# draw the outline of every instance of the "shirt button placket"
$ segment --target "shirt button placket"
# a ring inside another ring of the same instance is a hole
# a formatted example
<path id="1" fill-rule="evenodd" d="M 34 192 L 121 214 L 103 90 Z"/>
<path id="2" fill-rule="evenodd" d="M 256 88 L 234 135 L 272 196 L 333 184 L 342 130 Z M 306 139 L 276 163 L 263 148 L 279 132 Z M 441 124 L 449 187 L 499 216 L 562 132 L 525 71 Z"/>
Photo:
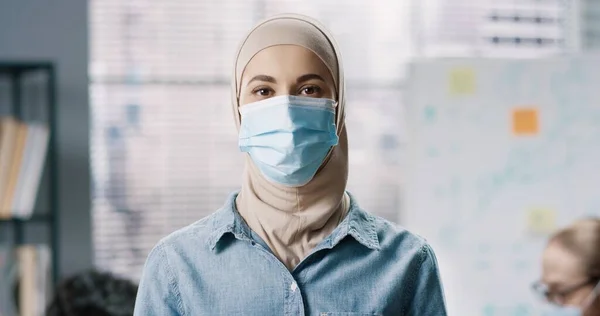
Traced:
<path id="1" fill-rule="evenodd" d="M 305 315 L 304 312 L 304 308 L 303 301 L 298 284 L 294 279 L 290 284 L 288 294 L 289 292 L 288 299 L 289 297 L 290 308 L 292 312 L 292 315 Z"/>

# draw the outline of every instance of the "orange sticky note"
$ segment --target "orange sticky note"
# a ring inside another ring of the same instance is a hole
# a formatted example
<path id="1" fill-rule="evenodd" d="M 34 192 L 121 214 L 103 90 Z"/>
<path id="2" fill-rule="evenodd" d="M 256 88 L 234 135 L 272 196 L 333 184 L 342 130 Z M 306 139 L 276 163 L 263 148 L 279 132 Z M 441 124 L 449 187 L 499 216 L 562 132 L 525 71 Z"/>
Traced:
<path id="1" fill-rule="evenodd" d="M 513 133 L 520 136 L 527 135 L 534 135 L 539 133 L 539 117 L 537 109 L 533 108 L 521 108 L 513 111 L 512 120 L 512 125 Z"/>

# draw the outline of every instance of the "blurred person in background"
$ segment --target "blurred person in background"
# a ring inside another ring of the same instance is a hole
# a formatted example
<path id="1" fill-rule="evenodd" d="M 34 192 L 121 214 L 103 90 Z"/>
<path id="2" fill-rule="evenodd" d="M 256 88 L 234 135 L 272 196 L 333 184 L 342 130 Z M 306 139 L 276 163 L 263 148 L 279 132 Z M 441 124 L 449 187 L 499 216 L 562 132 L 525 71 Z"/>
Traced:
<path id="1" fill-rule="evenodd" d="M 543 254 L 542 263 L 543 272 L 541 281 L 534 284 L 534 289 L 550 303 L 544 315 L 600 316 L 600 218 L 590 218 L 575 222 L 570 226 L 558 232 L 551 237 Z"/>
<path id="2" fill-rule="evenodd" d="M 232 86 L 232 101 L 235 121 L 239 131 L 239 146 L 246 159 L 241 190 L 231 195 L 223 207 L 212 215 L 176 232 L 161 240 L 150 253 L 143 272 L 134 315 L 419 315 L 442 316 L 447 314 L 435 255 L 426 241 L 402 228 L 364 211 L 346 190 L 348 171 L 348 143 L 345 124 L 345 85 L 339 48 L 329 32 L 315 20 L 299 15 L 278 15 L 260 23 L 245 38 L 236 56 Z"/>
<path id="3" fill-rule="evenodd" d="M 56 288 L 54 297 L 47 311 L 47 316 L 131 316 L 133 312 L 137 290 L 137 285 L 128 280 L 120 278 L 108 273 L 91 270 L 76 275 L 65 280 Z"/>

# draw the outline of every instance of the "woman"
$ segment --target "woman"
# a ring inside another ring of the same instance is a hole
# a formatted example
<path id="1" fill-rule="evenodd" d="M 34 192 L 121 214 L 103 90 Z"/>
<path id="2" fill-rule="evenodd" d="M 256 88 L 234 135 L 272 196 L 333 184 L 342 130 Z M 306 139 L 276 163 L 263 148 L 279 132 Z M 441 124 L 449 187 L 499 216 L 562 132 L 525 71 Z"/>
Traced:
<path id="1" fill-rule="evenodd" d="M 581 220 L 555 234 L 548 243 L 543 255 L 543 271 L 542 280 L 534 285 L 535 289 L 551 303 L 548 307 L 547 315 L 569 315 L 600 316 L 600 218 Z"/>
<path id="2" fill-rule="evenodd" d="M 345 104 L 344 77 L 338 48 L 329 32 L 312 19 L 296 15 L 280 15 L 262 22 L 247 35 L 238 52 L 234 67 L 232 90 L 234 118 L 239 130 L 239 146 L 247 158 L 241 191 L 232 195 L 221 209 L 212 215 L 163 239 L 150 254 L 143 272 L 135 313 L 139 315 L 447 315 L 434 252 L 424 240 L 360 209 L 354 198 L 345 192 L 348 172 L 348 150 L 344 117 Z"/>

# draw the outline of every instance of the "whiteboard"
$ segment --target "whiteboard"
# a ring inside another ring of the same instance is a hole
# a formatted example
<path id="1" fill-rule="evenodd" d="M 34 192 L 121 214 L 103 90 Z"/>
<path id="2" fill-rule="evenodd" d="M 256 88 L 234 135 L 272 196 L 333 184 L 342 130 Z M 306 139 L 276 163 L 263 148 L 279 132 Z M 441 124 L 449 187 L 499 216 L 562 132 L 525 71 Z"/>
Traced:
<path id="1" fill-rule="evenodd" d="M 516 316 L 539 315 L 539 301 L 531 291 L 531 285 L 541 274 L 540 257 L 547 238 L 551 232 L 583 216 L 600 214 L 600 57 L 580 56 L 537 60 L 460 59 L 418 61 L 411 65 L 406 101 L 410 138 L 410 164 L 405 206 L 401 218 L 402 225 L 427 239 L 437 253 L 450 316 L 503 315 Z"/>

